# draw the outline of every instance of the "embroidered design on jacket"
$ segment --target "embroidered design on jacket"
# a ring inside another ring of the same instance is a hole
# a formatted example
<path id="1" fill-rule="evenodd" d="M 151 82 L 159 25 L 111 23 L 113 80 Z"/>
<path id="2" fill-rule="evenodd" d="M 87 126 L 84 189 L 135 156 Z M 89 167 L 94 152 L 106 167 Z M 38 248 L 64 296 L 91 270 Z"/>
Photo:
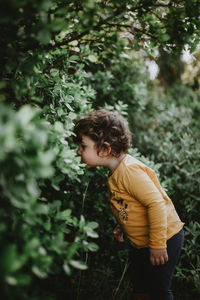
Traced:
<path id="1" fill-rule="evenodd" d="M 120 204 L 120 206 L 118 209 L 115 205 L 115 209 L 119 210 L 118 211 L 119 217 L 122 218 L 122 221 L 125 225 L 127 220 L 128 222 L 128 204 L 123 202 L 125 201 L 121 198 L 119 199 L 118 200 L 116 195 L 115 192 L 108 191 L 110 192 L 110 196 L 112 200 L 116 201 L 119 206 Z"/>
<path id="2" fill-rule="evenodd" d="M 123 221 L 123 222 L 125 225 L 127 220 L 128 222 L 128 204 L 125 203 L 124 208 L 122 208 L 120 207 L 119 215 L 122 217 Z M 119 200 L 122 200 L 122 204 L 123 204 L 123 200 L 121 199 Z"/>

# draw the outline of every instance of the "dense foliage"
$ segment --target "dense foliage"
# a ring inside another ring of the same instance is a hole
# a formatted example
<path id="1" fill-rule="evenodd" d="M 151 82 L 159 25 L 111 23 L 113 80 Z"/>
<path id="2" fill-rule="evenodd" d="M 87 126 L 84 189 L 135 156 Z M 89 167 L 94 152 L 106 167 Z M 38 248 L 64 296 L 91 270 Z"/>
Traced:
<path id="1" fill-rule="evenodd" d="M 125 273 L 128 266 L 126 246 L 117 244 L 112 237 L 112 231 L 115 221 L 109 210 L 107 202 L 106 171 L 101 169 L 86 171 L 76 155 L 76 146 L 73 142 L 73 131 L 74 121 L 91 109 L 104 106 L 108 109 L 119 111 L 130 120 L 136 147 L 148 158 L 141 157 L 136 149 L 131 150 L 162 174 L 162 179 L 186 224 L 186 240 L 183 257 L 178 268 L 176 287 L 186 281 L 192 288 L 195 296 L 200 293 L 199 280 L 200 257 L 199 252 L 199 224 L 198 219 L 199 201 L 198 170 L 199 160 L 199 125 L 198 121 L 199 107 L 199 95 L 183 85 L 174 87 L 166 93 L 159 94 L 150 81 L 143 60 L 137 51 L 142 47 L 148 49 L 148 53 L 154 55 L 156 46 L 179 55 L 187 42 L 189 49 L 194 50 L 198 42 L 199 30 L 199 6 L 197 0 L 188 1 L 117 1 L 87 0 L 81 1 L 37 0 L 1 1 L 0 19 L 1 29 L 0 61 L 1 65 L 0 88 L 0 197 L 1 201 L 0 216 L 0 270 L 1 292 L 3 299 L 18 300 L 37 299 L 52 300 L 65 299 L 116 299 L 129 299 L 129 283 Z"/>
<path id="2" fill-rule="evenodd" d="M 136 138 L 136 144 L 143 154 L 147 155 L 157 162 L 161 164 L 160 173 L 168 192 L 174 201 L 174 203 L 185 224 L 186 238 L 181 262 L 179 270 L 179 276 L 184 278 L 185 281 L 193 282 L 199 293 L 200 291 L 199 281 L 200 277 L 200 260 L 199 253 L 200 237 L 199 230 L 200 226 L 199 221 L 199 211 L 200 207 L 199 202 L 200 198 L 199 175 L 200 152 L 199 143 L 200 138 L 199 131 L 200 130 L 198 117 L 200 112 L 200 100 L 199 95 L 184 85 L 174 85 L 171 89 L 168 89 L 166 93 L 159 95 L 150 101 L 145 109 L 143 116 L 132 116 Z"/>

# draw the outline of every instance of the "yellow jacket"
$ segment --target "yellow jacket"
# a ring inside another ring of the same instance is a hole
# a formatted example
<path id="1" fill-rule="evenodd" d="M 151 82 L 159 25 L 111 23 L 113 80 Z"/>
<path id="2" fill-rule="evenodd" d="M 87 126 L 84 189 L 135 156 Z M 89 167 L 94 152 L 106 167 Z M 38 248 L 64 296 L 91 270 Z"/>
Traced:
<path id="1" fill-rule="evenodd" d="M 108 179 L 109 193 L 109 198 L 112 210 L 122 228 L 134 247 L 139 248 L 148 247 L 158 249 L 166 248 L 166 241 L 181 230 L 184 224 L 180 219 L 171 200 L 162 188 L 154 171 L 133 157 L 127 154 L 115 171 Z"/>

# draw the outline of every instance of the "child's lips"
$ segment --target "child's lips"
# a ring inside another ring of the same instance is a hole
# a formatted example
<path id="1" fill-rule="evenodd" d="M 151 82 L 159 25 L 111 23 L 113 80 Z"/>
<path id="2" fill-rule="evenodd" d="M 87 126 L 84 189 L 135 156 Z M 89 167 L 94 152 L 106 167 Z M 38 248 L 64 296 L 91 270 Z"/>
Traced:
<path id="1" fill-rule="evenodd" d="M 81 157 L 81 163 L 83 163 L 87 166 L 85 166 L 87 169 L 88 166 L 86 162 L 85 164 L 85 162 Z"/>
<path id="2" fill-rule="evenodd" d="M 84 161 L 82 157 L 81 158 L 81 163 L 84 163 Z"/>

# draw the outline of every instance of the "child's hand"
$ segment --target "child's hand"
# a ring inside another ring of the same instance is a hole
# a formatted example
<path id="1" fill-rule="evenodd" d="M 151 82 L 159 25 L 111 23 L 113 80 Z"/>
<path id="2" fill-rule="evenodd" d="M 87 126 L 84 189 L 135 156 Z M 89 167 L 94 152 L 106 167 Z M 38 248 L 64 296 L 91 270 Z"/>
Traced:
<path id="1" fill-rule="evenodd" d="M 119 242 L 124 242 L 123 233 L 123 232 L 120 225 L 118 224 L 115 228 L 113 232 L 115 239 Z"/>
<path id="2" fill-rule="evenodd" d="M 165 249 L 154 249 L 150 248 L 150 260 L 152 265 L 161 265 L 166 264 L 164 263 L 168 261 L 168 257 L 167 250 Z"/>

